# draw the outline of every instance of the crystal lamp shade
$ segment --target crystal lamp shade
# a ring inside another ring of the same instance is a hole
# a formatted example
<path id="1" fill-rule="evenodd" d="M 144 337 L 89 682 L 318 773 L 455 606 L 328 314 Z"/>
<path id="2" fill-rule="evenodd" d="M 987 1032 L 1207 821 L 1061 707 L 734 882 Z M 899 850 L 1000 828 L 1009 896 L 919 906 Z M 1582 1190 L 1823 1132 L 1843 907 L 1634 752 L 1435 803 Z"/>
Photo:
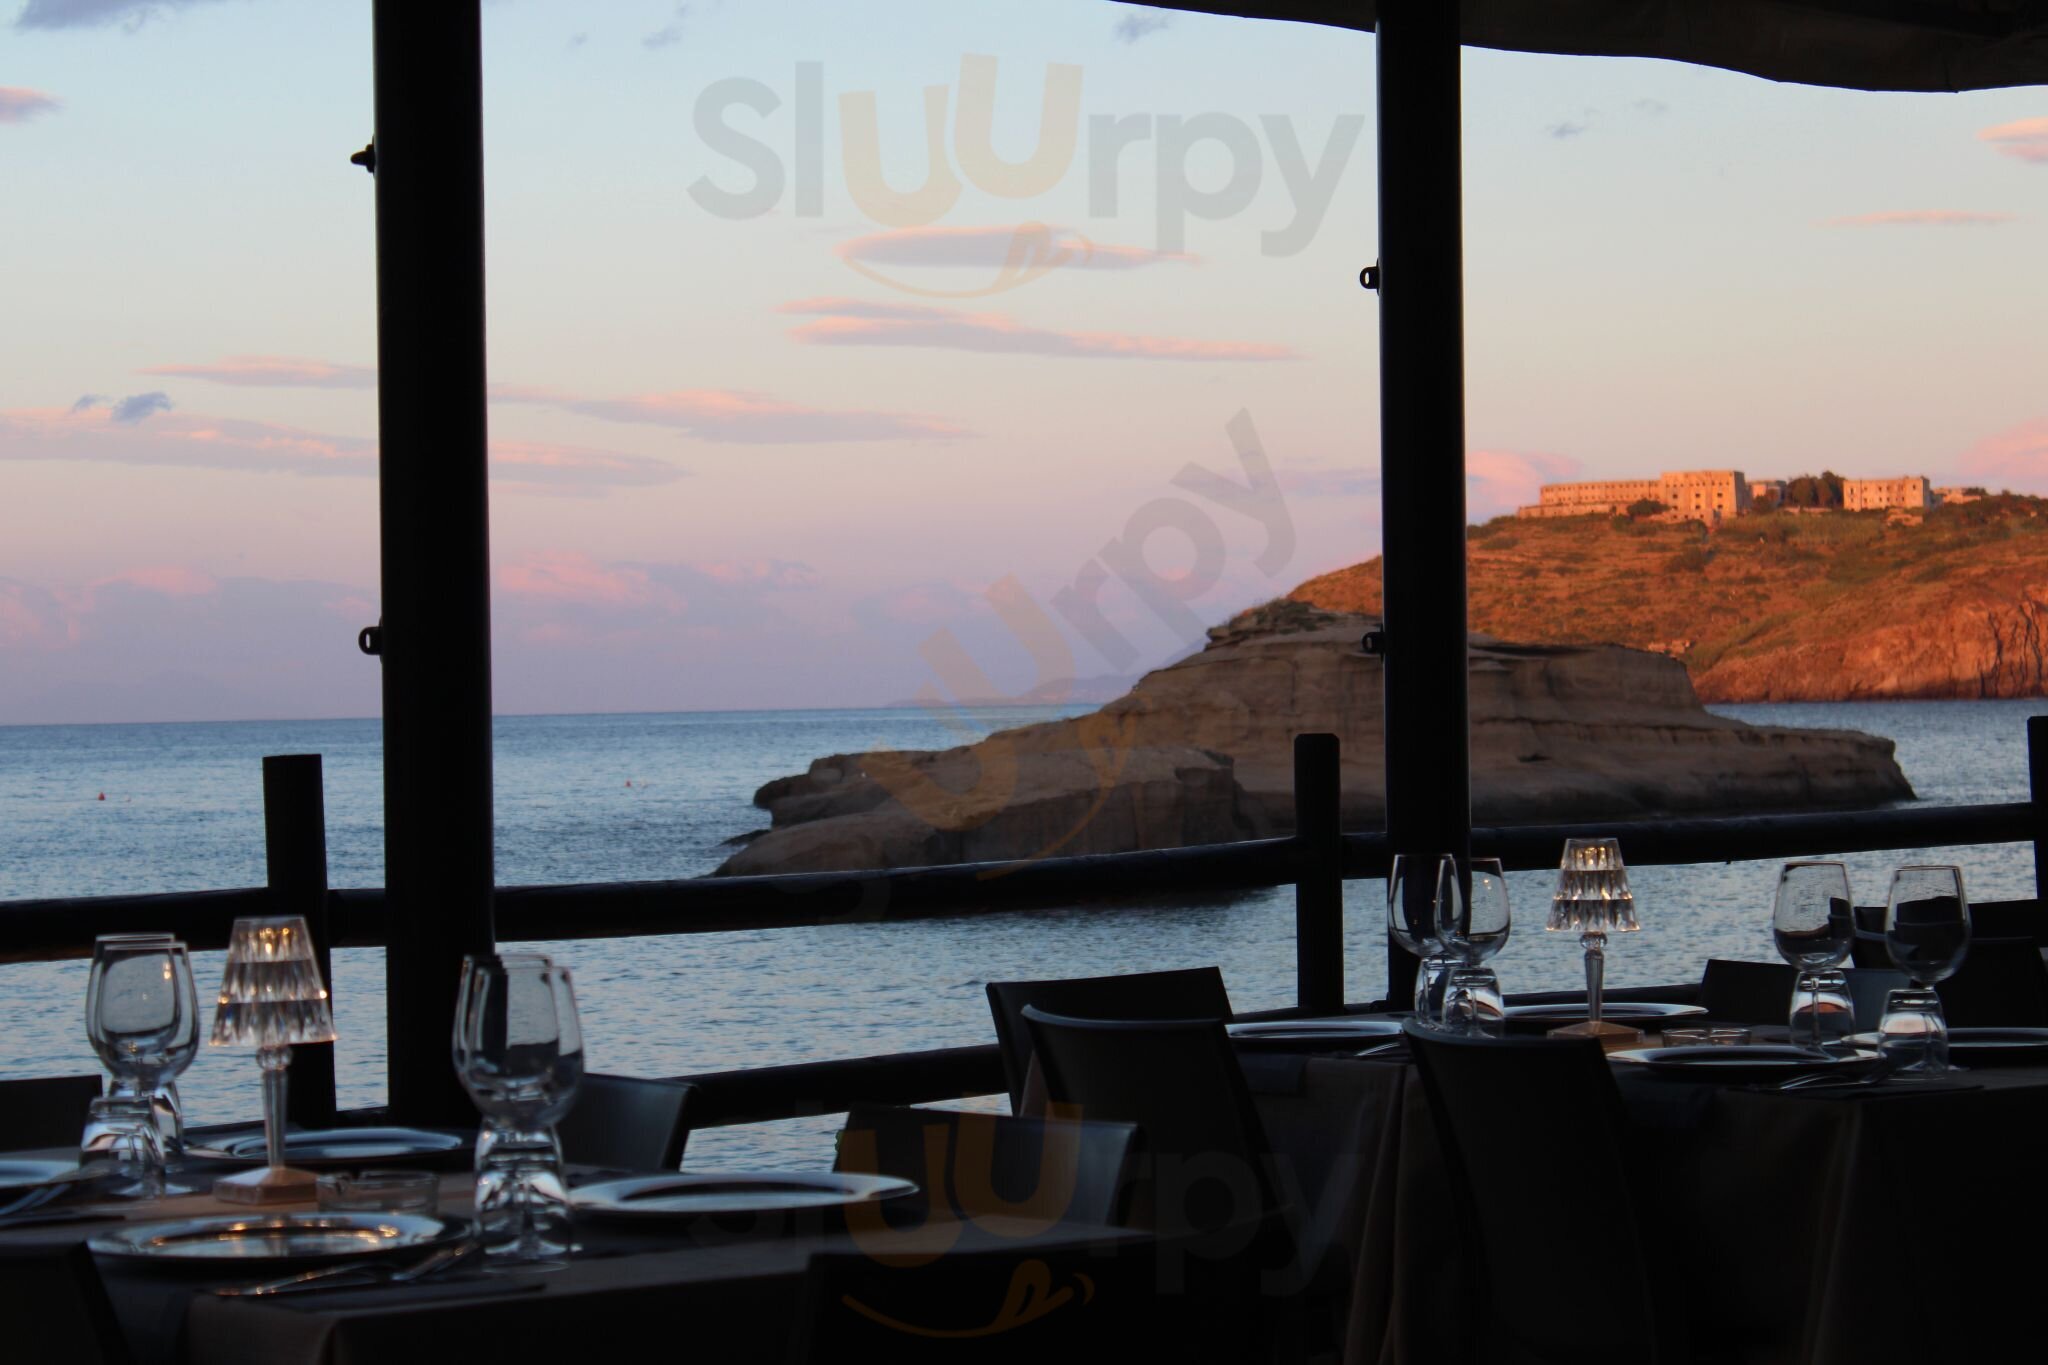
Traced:
<path id="1" fill-rule="evenodd" d="M 336 1038 L 329 995 L 315 960 L 312 939 L 303 916 L 237 919 L 233 928 L 210 1041 L 212 1046 L 252 1046 L 265 1048 L 332 1041 Z"/>
<path id="2" fill-rule="evenodd" d="M 1635 913 L 1633 896 L 1616 839 L 1573 839 L 1567 841 L 1545 930 L 1601 933 L 1637 931 L 1640 927 Z"/>

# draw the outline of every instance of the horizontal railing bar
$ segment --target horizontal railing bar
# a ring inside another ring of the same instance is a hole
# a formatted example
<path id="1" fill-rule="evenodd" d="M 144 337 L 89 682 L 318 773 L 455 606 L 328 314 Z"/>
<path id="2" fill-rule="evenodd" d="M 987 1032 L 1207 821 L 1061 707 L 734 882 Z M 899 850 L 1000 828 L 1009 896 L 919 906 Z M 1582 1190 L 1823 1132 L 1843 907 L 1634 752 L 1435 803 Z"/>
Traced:
<path id="1" fill-rule="evenodd" d="M 692 1127 L 726 1126 L 841 1113 L 859 1104 L 916 1104 L 1002 1093 L 1006 1085 L 999 1049 L 990 1044 L 673 1077 L 699 1087 L 689 1104 Z"/>
<path id="2" fill-rule="evenodd" d="M 506 887 L 498 889 L 498 934 L 504 942 L 746 931 L 958 915 L 1098 898 L 1247 890 L 1290 883 L 1296 874 L 1294 840 L 1272 839 L 1007 863 L 844 873 Z M 1475 854 L 1500 857 L 1515 871 L 1553 867 L 1564 838 L 1593 831 L 1619 836 L 1626 859 L 1636 865 L 1719 862 L 1880 849 L 2031 841 L 2036 813 L 2030 802 L 1704 819 L 1621 821 L 1474 829 Z M 268 889 L 246 889 L 0 902 L 0 963 L 88 957 L 96 934 L 167 929 L 199 949 L 224 947 L 233 919 L 270 910 Z M 382 889 L 331 891 L 331 930 L 336 947 L 375 947 L 386 943 Z M 1384 834 L 1345 834 L 1343 874 L 1350 879 L 1384 876 L 1387 854 Z"/>

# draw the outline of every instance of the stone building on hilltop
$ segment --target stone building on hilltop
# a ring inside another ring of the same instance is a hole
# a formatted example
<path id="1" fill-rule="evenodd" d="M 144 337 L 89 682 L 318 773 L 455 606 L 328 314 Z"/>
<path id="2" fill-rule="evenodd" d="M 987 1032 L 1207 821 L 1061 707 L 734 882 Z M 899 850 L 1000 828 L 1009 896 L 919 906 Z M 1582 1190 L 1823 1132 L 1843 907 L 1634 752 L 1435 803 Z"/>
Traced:
<path id="1" fill-rule="evenodd" d="M 1924 476 L 1906 476 L 1892 479 L 1843 479 L 1843 511 L 1885 510 L 1899 508 L 1925 510 L 1939 502 L 1929 479 Z"/>
<path id="2" fill-rule="evenodd" d="M 1664 472 L 1657 479 L 1621 480 L 1542 485 L 1538 504 L 1518 508 L 1517 517 L 1558 517 L 1623 514 L 1633 504 L 1645 501 L 1661 503 L 1677 519 L 1697 519 L 1714 525 L 1724 517 L 1745 514 L 1752 506 L 1751 483 L 1737 470 Z"/>

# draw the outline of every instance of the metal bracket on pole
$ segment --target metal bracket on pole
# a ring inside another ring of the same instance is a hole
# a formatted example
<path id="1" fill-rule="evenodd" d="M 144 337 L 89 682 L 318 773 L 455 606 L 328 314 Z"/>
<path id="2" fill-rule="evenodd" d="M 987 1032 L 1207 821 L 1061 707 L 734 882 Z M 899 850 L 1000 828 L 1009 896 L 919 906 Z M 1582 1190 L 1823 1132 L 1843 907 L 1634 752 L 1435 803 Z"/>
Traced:
<path id="1" fill-rule="evenodd" d="M 374 175 L 376 167 L 376 154 L 374 140 L 350 156 L 350 163 L 362 167 L 368 172 Z"/>
<path id="2" fill-rule="evenodd" d="M 1365 290 L 1376 291 L 1380 288 L 1380 265 L 1376 263 L 1363 268 L 1359 275 L 1359 283 Z"/>
<path id="3" fill-rule="evenodd" d="M 360 631 L 357 640 L 359 651 L 365 655 L 375 657 L 382 654 L 382 625 L 365 627 Z"/>

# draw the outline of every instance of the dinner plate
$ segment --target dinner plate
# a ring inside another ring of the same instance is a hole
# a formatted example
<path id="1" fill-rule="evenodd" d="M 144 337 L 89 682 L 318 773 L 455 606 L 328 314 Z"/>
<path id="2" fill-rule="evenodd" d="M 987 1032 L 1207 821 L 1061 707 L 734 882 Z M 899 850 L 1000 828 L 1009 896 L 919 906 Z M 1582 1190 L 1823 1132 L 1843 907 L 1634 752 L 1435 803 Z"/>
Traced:
<path id="1" fill-rule="evenodd" d="M 1683 1019 L 1706 1017 L 1706 1011 L 1699 1005 L 1635 1001 L 1604 1001 L 1602 1011 L 1603 1021 L 1634 1026 L 1660 1025 Z M 1514 1031 L 1542 1031 L 1561 1026 L 1585 1022 L 1588 1014 L 1587 1005 L 1581 1000 L 1554 1003 L 1510 1005 L 1504 1011 L 1507 1027 Z"/>
<path id="2" fill-rule="evenodd" d="M 1403 1028 L 1401 1021 L 1383 1017 L 1336 1017 L 1247 1022 L 1227 1025 L 1227 1031 L 1233 1043 L 1243 1046 L 1277 1050 L 1305 1050 L 1331 1048 L 1356 1048 L 1401 1035 Z"/>
<path id="3" fill-rule="evenodd" d="M 1795 1075 L 1821 1071 L 1838 1071 L 1849 1075 L 1870 1068 L 1878 1059 L 1876 1052 L 1860 1049 L 1844 1055 L 1825 1055 L 1794 1046 L 1775 1044 L 1711 1045 L 1632 1049 L 1609 1054 L 1613 1060 L 1643 1065 L 1654 1072 L 1690 1078 L 1743 1082 L 1783 1080 Z"/>
<path id="4" fill-rule="evenodd" d="M 258 1264 L 281 1268 L 423 1251 L 470 1236 L 471 1226 L 463 1220 L 429 1215 L 380 1212 L 293 1212 L 203 1218 L 130 1224 L 89 1238 L 88 1247 L 97 1255 L 143 1264 L 187 1269 Z"/>
<path id="5" fill-rule="evenodd" d="M 830 1172 L 706 1172 L 636 1176 L 597 1182 L 575 1189 L 570 1196 L 575 1210 L 597 1215 L 639 1218 L 678 1218 L 815 1209 L 870 1203 L 915 1193 L 919 1188 L 914 1182 L 887 1176 Z"/>
<path id="6" fill-rule="evenodd" d="M 468 1135 L 450 1131 L 381 1127 L 355 1129 L 311 1130 L 287 1133 L 284 1146 L 287 1165 L 304 1168 L 345 1168 L 376 1164 L 383 1165 L 448 1158 L 469 1148 L 473 1140 Z M 266 1138 L 259 1132 L 214 1144 L 202 1153 L 231 1161 L 261 1163 L 267 1161 Z"/>
<path id="7" fill-rule="evenodd" d="M 1957 1027 L 1949 1029 L 1949 1052 L 1952 1060 L 1974 1066 L 2027 1065 L 2048 1061 L 2048 1028 L 2026 1027 Z M 1880 1035 L 1872 1032 L 1853 1035 L 1847 1040 L 1855 1046 L 1874 1049 L 1879 1047 Z"/>
<path id="8" fill-rule="evenodd" d="M 75 1161 L 0 1158 L 0 1194 L 22 1191 L 77 1172 L 79 1164 Z"/>

